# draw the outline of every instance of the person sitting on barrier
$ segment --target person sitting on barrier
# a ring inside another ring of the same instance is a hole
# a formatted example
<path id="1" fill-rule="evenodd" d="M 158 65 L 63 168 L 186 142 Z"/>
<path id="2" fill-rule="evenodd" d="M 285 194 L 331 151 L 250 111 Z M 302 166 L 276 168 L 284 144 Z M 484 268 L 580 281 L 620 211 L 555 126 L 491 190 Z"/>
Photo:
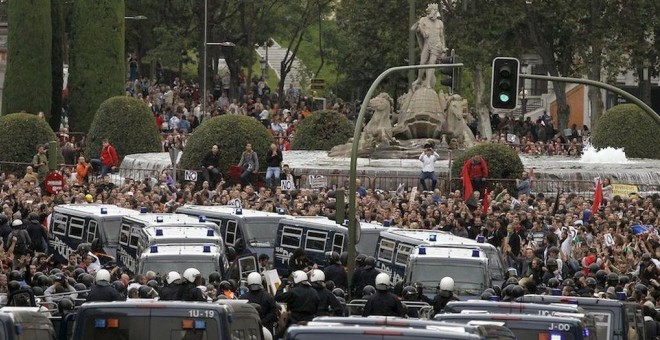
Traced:
<path id="1" fill-rule="evenodd" d="M 202 175 L 205 181 L 208 181 L 211 187 L 215 187 L 218 182 L 218 179 L 222 179 L 222 174 L 219 169 L 220 167 L 219 149 L 218 145 L 214 144 L 211 148 L 211 150 L 207 153 L 202 161 Z"/>

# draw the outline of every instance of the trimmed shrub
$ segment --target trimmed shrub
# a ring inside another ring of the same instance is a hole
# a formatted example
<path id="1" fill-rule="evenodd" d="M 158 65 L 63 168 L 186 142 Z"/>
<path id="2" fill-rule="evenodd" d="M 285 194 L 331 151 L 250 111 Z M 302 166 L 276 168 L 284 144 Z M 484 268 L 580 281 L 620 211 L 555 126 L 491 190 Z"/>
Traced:
<path id="1" fill-rule="evenodd" d="M 31 163 L 33 157 L 37 152 L 37 146 L 47 144 L 52 141 L 57 141 L 57 137 L 46 121 L 34 114 L 26 113 L 15 113 L 0 117 L 0 145 L 6 146 L 0 154 L 0 161 L 5 162 L 10 162 Z M 23 177 L 26 165 L 15 165 L 3 164 L 3 171 L 13 173 Z M 60 153 L 58 160 L 58 164 L 63 164 L 63 159 Z"/>
<path id="2" fill-rule="evenodd" d="M 50 117 L 52 84 L 51 71 L 51 9 L 50 0 L 22 0 L 20 1 L 9 1 L 7 5 L 8 19 L 8 36 L 7 40 L 8 54 L 8 61 L 4 88 L 3 92 L 2 109 L 3 114 L 18 112 L 28 112 L 36 114 L 42 110 L 48 119 Z"/>
<path id="3" fill-rule="evenodd" d="M 658 123 L 644 111 L 635 104 L 622 104 L 613 107 L 602 115 L 599 120 L 597 127 L 593 132 L 591 140 L 592 144 L 598 148 L 614 147 L 615 148 L 623 148 L 628 157 L 637 158 L 641 158 L 660 159 L 660 138 Z"/>
<path id="4" fill-rule="evenodd" d="M 272 134 L 257 120 L 248 116 L 234 115 L 223 115 L 205 119 L 189 138 L 180 161 L 179 169 L 200 170 L 202 166 L 202 160 L 214 144 L 218 145 L 220 152 L 220 171 L 226 176 L 228 172 L 229 166 L 238 164 L 247 143 L 251 143 L 259 158 L 260 171 L 266 171 L 266 154 L 274 140 Z"/>
<path id="5" fill-rule="evenodd" d="M 86 139 L 85 156 L 89 158 L 99 158 L 102 146 L 102 140 L 107 138 L 117 151 L 120 161 L 125 155 L 140 153 L 158 152 L 162 151 L 160 135 L 153 115 L 147 105 L 136 98 L 117 96 L 104 101 L 100 106 L 95 116 Z"/>
<path id="6" fill-rule="evenodd" d="M 489 179 L 514 179 L 519 178 L 524 169 L 523 164 L 517 152 L 506 145 L 493 143 L 484 143 L 476 145 L 452 160 L 452 178 L 459 178 L 464 164 L 466 160 L 474 156 L 479 155 L 487 162 L 489 175 L 488 176 Z M 516 183 L 507 181 L 501 184 L 511 187 Z"/>
<path id="7" fill-rule="evenodd" d="M 335 111 L 316 111 L 311 113 L 308 117 L 302 120 L 297 127 L 292 144 L 292 150 L 329 150 L 335 146 L 347 143 L 349 139 L 353 136 L 353 124 L 343 115 Z"/>
<path id="8" fill-rule="evenodd" d="M 70 92 L 69 121 L 71 131 L 82 132 L 89 131 L 95 113 L 103 101 L 114 96 L 123 95 L 126 75 L 126 57 L 124 50 L 124 21 L 125 5 L 123 0 L 109 0 L 105 1 L 73 1 L 72 37 L 68 85 Z"/>

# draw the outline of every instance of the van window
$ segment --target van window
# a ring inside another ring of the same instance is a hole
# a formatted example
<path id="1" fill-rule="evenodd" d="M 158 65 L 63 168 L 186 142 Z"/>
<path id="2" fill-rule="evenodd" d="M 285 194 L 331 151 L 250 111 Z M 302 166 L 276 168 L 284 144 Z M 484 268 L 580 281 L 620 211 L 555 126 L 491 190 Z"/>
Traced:
<path id="1" fill-rule="evenodd" d="M 593 315 L 596 328 L 597 338 L 601 340 L 610 340 L 610 324 L 611 314 L 604 312 L 596 312 L 590 311 L 590 314 Z"/>
<path id="2" fill-rule="evenodd" d="M 643 316 L 641 316 L 641 322 L 636 316 L 636 306 L 633 304 L 624 304 L 625 308 L 625 316 L 627 321 L 626 323 L 628 326 L 628 332 L 627 330 L 628 339 L 633 339 L 635 338 L 640 339 L 644 339 L 644 332 L 643 328 L 639 326 L 639 323 L 643 324 Z"/>
<path id="3" fill-rule="evenodd" d="M 94 239 L 96 235 L 97 223 L 96 221 L 92 220 L 90 220 L 88 225 L 87 240 L 85 240 L 89 243 L 91 243 Z"/>
<path id="4" fill-rule="evenodd" d="M 390 263 L 392 262 L 393 252 L 394 254 L 395 243 L 394 241 L 385 239 L 382 239 L 379 246 L 378 256 L 378 260 L 381 260 Z"/>
<path id="5" fill-rule="evenodd" d="M 138 243 L 139 239 L 139 230 L 137 227 L 133 227 L 131 230 L 129 245 L 132 248 L 137 248 Z"/>
<path id="6" fill-rule="evenodd" d="M 55 234 L 64 235 L 66 232 L 66 227 L 68 220 L 68 216 L 60 214 L 55 214 L 53 217 L 53 228 L 52 232 Z"/>
<path id="7" fill-rule="evenodd" d="M 305 249 L 310 251 L 317 252 L 325 252 L 325 246 L 326 242 L 327 232 L 323 232 L 308 230 L 305 243 Z"/>
<path id="8" fill-rule="evenodd" d="M 120 237 L 120 244 L 123 245 L 127 245 L 129 236 L 130 225 L 126 224 L 122 224 L 121 226 Z"/>
<path id="9" fill-rule="evenodd" d="M 225 235 L 225 243 L 227 244 L 234 245 L 236 240 L 237 228 L 237 222 L 232 220 L 226 222 L 227 224 Z"/>
<path id="10" fill-rule="evenodd" d="M 72 217 L 70 220 L 69 225 L 69 237 L 77 239 L 82 239 L 83 232 L 84 228 L 84 220 L 79 218 Z"/>
<path id="11" fill-rule="evenodd" d="M 281 240 L 280 245 L 295 248 L 299 248 L 301 243 L 302 229 L 298 228 L 290 227 L 284 227 L 282 230 Z"/>
<path id="12" fill-rule="evenodd" d="M 332 251 L 336 252 L 340 255 L 343 251 L 343 247 L 344 241 L 345 238 L 343 234 L 339 233 L 335 233 L 333 238 L 333 242 Z"/>
<path id="13" fill-rule="evenodd" d="M 399 244 L 397 248 L 397 252 L 395 262 L 395 264 L 400 265 L 405 267 L 407 265 L 407 261 L 409 257 L 409 255 L 412 250 L 412 246 L 404 244 Z"/>

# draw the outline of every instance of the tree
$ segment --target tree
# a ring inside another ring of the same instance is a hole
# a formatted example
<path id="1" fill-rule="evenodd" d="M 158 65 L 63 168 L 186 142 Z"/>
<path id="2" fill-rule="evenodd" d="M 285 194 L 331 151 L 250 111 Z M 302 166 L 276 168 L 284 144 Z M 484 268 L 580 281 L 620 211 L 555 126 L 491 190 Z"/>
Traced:
<path id="1" fill-rule="evenodd" d="M 124 94 L 124 85 L 126 77 L 126 56 L 124 50 L 124 0 L 109 0 L 107 1 L 74 1 L 73 6 L 73 20 L 72 43 L 70 55 L 70 74 L 69 78 L 70 98 L 69 122 L 72 131 L 83 132 L 88 131 L 97 109 L 103 101 L 111 97 Z"/>
<path id="2" fill-rule="evenodd" d="M 342 114 L 335 111 L 315 111 L 306 118 L 302 120 L 296 130 L 296 133 L 292 143 L 292 149 L 297 150 L 330 150 L 332 147 L 346 143 L 352 137 L 354 129 L 350 121 Z"/>
<path id="3" fill-rule="evenodd" d="M 660 134 L 657 133 L 658 129 L 658 125 L 655 120 L 635 104 L 622 104 L 611 108 L 603 115 L 597 128 L 593 131 L 592 140 L 593 145 L 598 148 L 614 147 L 615 148 L 623 148 L 628 157 L 643 158 L 660 159 L 660 148 L 656 147 L 660 144 Z"/>
<path id="4" fill-rule="evenodd" d="M 13 113 L 0 116 L 0 145 L 11 146 L 4 148 L 2 153 L 0 153 L 0 161 L 12 163 L 31 163 L 32 157 L 36 154 L 38 145 L 44 145 L 52 141 L 57 141 L 57 137 L 45 120 L 32 113 Z M 19 174 L 23 175 L 27 164 L 16 164 L 3 167 L 3 171 Z M 63 160 L 58 159 L 58 164 L 62 164 Z"/>
<path id="5" fill-rule="evenodd" d="M 60 127 L 63 102 L 62 93 L 63 87 L 64 42 L 65 34 L 64 13 L 63 0 L 51 0 L 52 39 L 52 47 L 51 51 L 52 57 L 51 62 L 52 78 L 52 83 L 51 116 L 49 122 L 50 126 L 54 131 L 58 131 Z"/>
<path id="6" fill-rule="evenodd" d="M 52 77 L 51 72 L 51 41 L 52 37 L 51 16 L 51 0 L 22 0 L 8 2 L 8 62 L 3 93 L 2 110 L 3 114 L 24 111 L 36 114 L 42 110 L 49 119 L 51 110 Z"/>

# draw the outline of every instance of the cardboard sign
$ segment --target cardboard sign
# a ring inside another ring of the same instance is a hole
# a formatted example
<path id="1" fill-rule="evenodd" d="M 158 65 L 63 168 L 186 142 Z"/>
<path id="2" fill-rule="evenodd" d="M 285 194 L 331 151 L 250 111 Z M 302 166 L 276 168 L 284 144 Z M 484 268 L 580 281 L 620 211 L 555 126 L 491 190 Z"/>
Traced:
<path id="1" fill-rule="evenodd" d="M 268 270 L 263 272 L 263 276 L 269 293 L 274 296 L 279 288 L 281 284 L 281 281 L 277 272 L 277 270 L 273 269 L 272 270 Z"/>
<path id="2" fill-rule="evenodd" d="M 189 170 L 185 170 L 184 175 L 184 179 L 185 181 L 189 181 L 196 182 L 198 177 L 198 175 L 196 171 Z"/>
<path id="3" fill-rule="evenodd" d="M 328 182 L 326 177 L 321 175 L 309 175 L 308 180 L 309 184 L 312 189 L 318 189 L 323 188 L 328 186 L 327 182 Z"/>
<path id="4" fill-rule="evenodd" d="M 293 182 L 290 180 L 281 180 L 281 186 L 280 184 L 281 190 L 290 190 L 294 189 Z"/>
<path id="5" fill-rule="evenodd" d="M 623 198 L 628 197 L 630 194 L 635 193 L 639 193 L 638 188 L 636 185 L 626 184 L 622 184 L 618 183 L 616 184 L 612 184 L 612 197 L 619 195 L 619 196 Z"/>

